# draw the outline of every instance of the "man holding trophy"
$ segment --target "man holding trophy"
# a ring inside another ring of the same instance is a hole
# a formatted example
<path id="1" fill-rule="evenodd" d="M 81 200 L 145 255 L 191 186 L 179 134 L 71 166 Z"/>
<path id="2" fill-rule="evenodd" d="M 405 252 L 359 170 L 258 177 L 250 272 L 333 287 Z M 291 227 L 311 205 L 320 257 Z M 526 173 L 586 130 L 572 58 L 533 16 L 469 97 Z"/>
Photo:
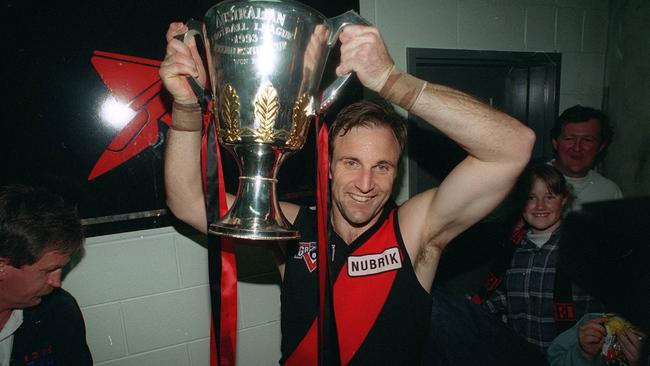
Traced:
<path id="1" fill-rule="evenodd" d="M 332 336 L 338 346 L 336 364 L 419 364 L 429 322 L 431 301 L 429 294 L 443 249 L 452 239 L 491 212 L 506 196 L 529 159 L 535 137 L 533 132 L 513 118 L 459 91 L 420 80 L 396 68 L 376 27 L 348 24 L 340 33 L 341 61 L 336 70 L 338 76 L 354 72 L 363 85 L 389 101 L 420 117 L 463 147 L 469 154 L 446 178 L 440 185 L 414 196 L 398 207 L 393 202 L 391 196 L 406 138 L 406 124 L 403 119 L 370 102 L 355 103 L 342 111 L 330 128 L 329 170 L 331 197 L 329 243 L 332 247 L 332 311 L 336 330 Z M 183 43 L 173 37 L 188 31 L 183 23 L 171 23 L 167 35 L 168 47 L 160 72 L 162 80 L 174 99 L 173 124 L 168 133 L 165 160 L 165 178 L 168 206 L 177 217 L 203 233 L 208 232 L 200 163 L 202 116 L 196 97 L 186 78 L 195 76 L 201 83 L 207 76 L 193 41 Z M 314 320 L 317 314 L 317 278 L 301 254 L 311 253 L 309 245 L 315 241 L 313 213 L 306 208 L 282 201 L 280 205 L 283 216 L 301 232 L 301 241 L 285 241 L 280 249 L 285 259 L 278 267 L 283 278 L 282 297 L 282 364 L 316 364 L 314 341 Z M 233 204 L 235 197 L 228 196 L 229 206 Z"/>

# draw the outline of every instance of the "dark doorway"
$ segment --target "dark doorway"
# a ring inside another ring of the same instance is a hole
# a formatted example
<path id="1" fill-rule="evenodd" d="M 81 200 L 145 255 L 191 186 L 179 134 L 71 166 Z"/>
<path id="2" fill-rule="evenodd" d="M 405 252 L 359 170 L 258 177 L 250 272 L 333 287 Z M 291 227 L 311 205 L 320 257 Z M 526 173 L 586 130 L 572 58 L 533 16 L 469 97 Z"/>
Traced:
<path id="1" fill-rule="evenodd" d="M 549 158 L 553 155 L 548 134 L 558 113 L 561 54 L 554 53 L 512 52 L 408 48 L 407 52 L 408 72 L 424 80 L 453 87 L 476 97 L 518 119 L 536 132 L 537 139 L 533 153 L 533 159 Z M 472 292 L 482 281 L 496 252 L 505 243 L 509 230 L 509 220 L 512 216 L 511 204 L 507 201 L 482 222 L 471 228 L 454 240 L 447 248 L 439 266 L 436 283 L 454 292 L 463 293 Z M 463 149 L 422 120 L 414 116 L 409 116 L 409 191 L 411 196 L 438 185 L 447 175 L 466 155 Z"/>
<path id="2" fill-rule="evenodd" d="M 513 116 L 534 130 L 538 136 L 533 153 L 533 158 L 551 157 L 552 153 L 550 141 L 548 135 L 558 111 L 561 55 L 556 53 L 483 51 L 409 48 L 407 52 L 408 72 L 424 80 L 453 87 L 481 99 L 492 106 Z M 464 158 L 465 152 L 453 142 L 438 133 L 425 122 L 415 117 L 408 117 L 416 123 L 410 123 L 409 140 L 409 190 L 411 196 L 440 183 L 454 166 Z"/>

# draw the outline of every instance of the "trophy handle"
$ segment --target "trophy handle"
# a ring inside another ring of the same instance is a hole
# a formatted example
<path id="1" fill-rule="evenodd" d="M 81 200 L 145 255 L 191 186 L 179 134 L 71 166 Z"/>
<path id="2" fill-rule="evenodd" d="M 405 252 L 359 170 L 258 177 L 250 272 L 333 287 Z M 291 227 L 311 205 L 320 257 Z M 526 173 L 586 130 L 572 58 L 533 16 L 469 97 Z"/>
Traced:
<path id="1" fill-rule="evenodd" d="M 199 104 L 204 112 L 207 110 L 207 106 L 211 98 L 210 92 L 202 86 L 200 84 L 194 77 L 188 76 L 187 81 L 197 98 Z M 185 43 L 188 38 L 198 36 L 198 40 L 200 40 L 201 44 L 204 44 L 203 29 L 202 23 L 194 19 L 190 18 L 186 23 L 188 30 L 186 33 L 173 37 Z M 197 49 L 201 55 L 202 48 L 197 41 Z"/>
<path id="2" fill-rule="evenodd" d="M 341 32 L 344 27 L 351 24 L 364 25 L 370 25 L 372 24 L 352 10 L 348 11 L 335 17 L 328 19 L 327 22 L 330 26 L 330 29 L 334 29 L 335 31 L 331 32 L 326 45 L 331 49 L 336 43 Z M 320 107 L 318 112 L 319 114 L 325 112 L 332 104 L 338 95 L 339 91 L 347 84 L 351 76 L 351 72 L 339 77 L 326 88 L 324 90 L 321 96 Z"/>

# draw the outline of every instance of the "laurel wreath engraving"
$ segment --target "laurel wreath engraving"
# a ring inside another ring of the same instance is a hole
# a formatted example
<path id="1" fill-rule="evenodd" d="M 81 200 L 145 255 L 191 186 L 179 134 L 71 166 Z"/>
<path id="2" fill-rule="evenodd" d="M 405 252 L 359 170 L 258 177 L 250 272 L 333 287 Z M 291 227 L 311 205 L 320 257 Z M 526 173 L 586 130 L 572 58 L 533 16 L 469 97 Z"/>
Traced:
<path id="1" fill-rule="evenodd" d="M 255 106 L 255 115 L 259 123 L 259 124 L 253 135 L 255 141 L 262 143 L 270 143 L 277 136 L 278 132 L 274 131 L 274 126 L 279 108 L 279 99 L 276 89 L 270 84 L 268 84 L 262 88 L 256 97 Z"/>
<path id="2" fill-rule="evenodd" d="M 224 129 L 219 129 L 219 135 L 224 142 L 229 142 L 231 143 L 235 141 L 241 140 L 240 119 L 240 104 L 239 97 L 235 89 L 230 84 L 226 84 L 224 95 L 224 101 L 222 114 L 224 119 Z"/>
<path id="3" fill-rule="evenodd" d="M 306 138 L 306 131 L 308 124 L 307 109 L 309 102 L 309 95 L 305 93 L 299 97 L 294 104 L 292 115 L 292 127 L 285 144 L 291 149 L 298 150 L 304 145 Z"/>

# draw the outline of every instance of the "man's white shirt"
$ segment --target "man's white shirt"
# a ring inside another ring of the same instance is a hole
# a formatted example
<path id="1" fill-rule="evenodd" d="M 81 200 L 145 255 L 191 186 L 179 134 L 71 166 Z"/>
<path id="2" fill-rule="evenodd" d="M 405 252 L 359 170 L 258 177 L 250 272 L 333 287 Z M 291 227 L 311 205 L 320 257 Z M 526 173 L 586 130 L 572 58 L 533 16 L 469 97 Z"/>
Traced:
<path id="1" fill-rule="evenodd" d="M 4 326 L 0 331 L 0 366 L 9 366 L 10 362 L 11 355 L 13 343 L 13 339 L 15 331 L 19 328 L 23 321 L 23 309 L 14 309 L 12 313 Z"/>
<path id="2" fill-rule="evenodd" d="M 565 176 L 568 183 L 573 187 L 575 199 L 572 206 L 572 210 L 579 210 L 584 203 L 624 198 L 622 192 L 616 183 L 593 170 L 590 170 L 585 177 L 575 178 Z"/>
<path id="3" fill-rule="evenodd" d="M 618 185 L 614 182 L 591 169 L 584 177 L 576 178 L 564 176 L 567 182 L 572 186 L 573 190 L 574 200 L 572 204 L 571 211 L 579 211 L 584 203 L 594 202 L 618 199 L 622 199 L 623 195 Z M 545 164 L 554 166 L 555 159 L 552 159 Z"/>

